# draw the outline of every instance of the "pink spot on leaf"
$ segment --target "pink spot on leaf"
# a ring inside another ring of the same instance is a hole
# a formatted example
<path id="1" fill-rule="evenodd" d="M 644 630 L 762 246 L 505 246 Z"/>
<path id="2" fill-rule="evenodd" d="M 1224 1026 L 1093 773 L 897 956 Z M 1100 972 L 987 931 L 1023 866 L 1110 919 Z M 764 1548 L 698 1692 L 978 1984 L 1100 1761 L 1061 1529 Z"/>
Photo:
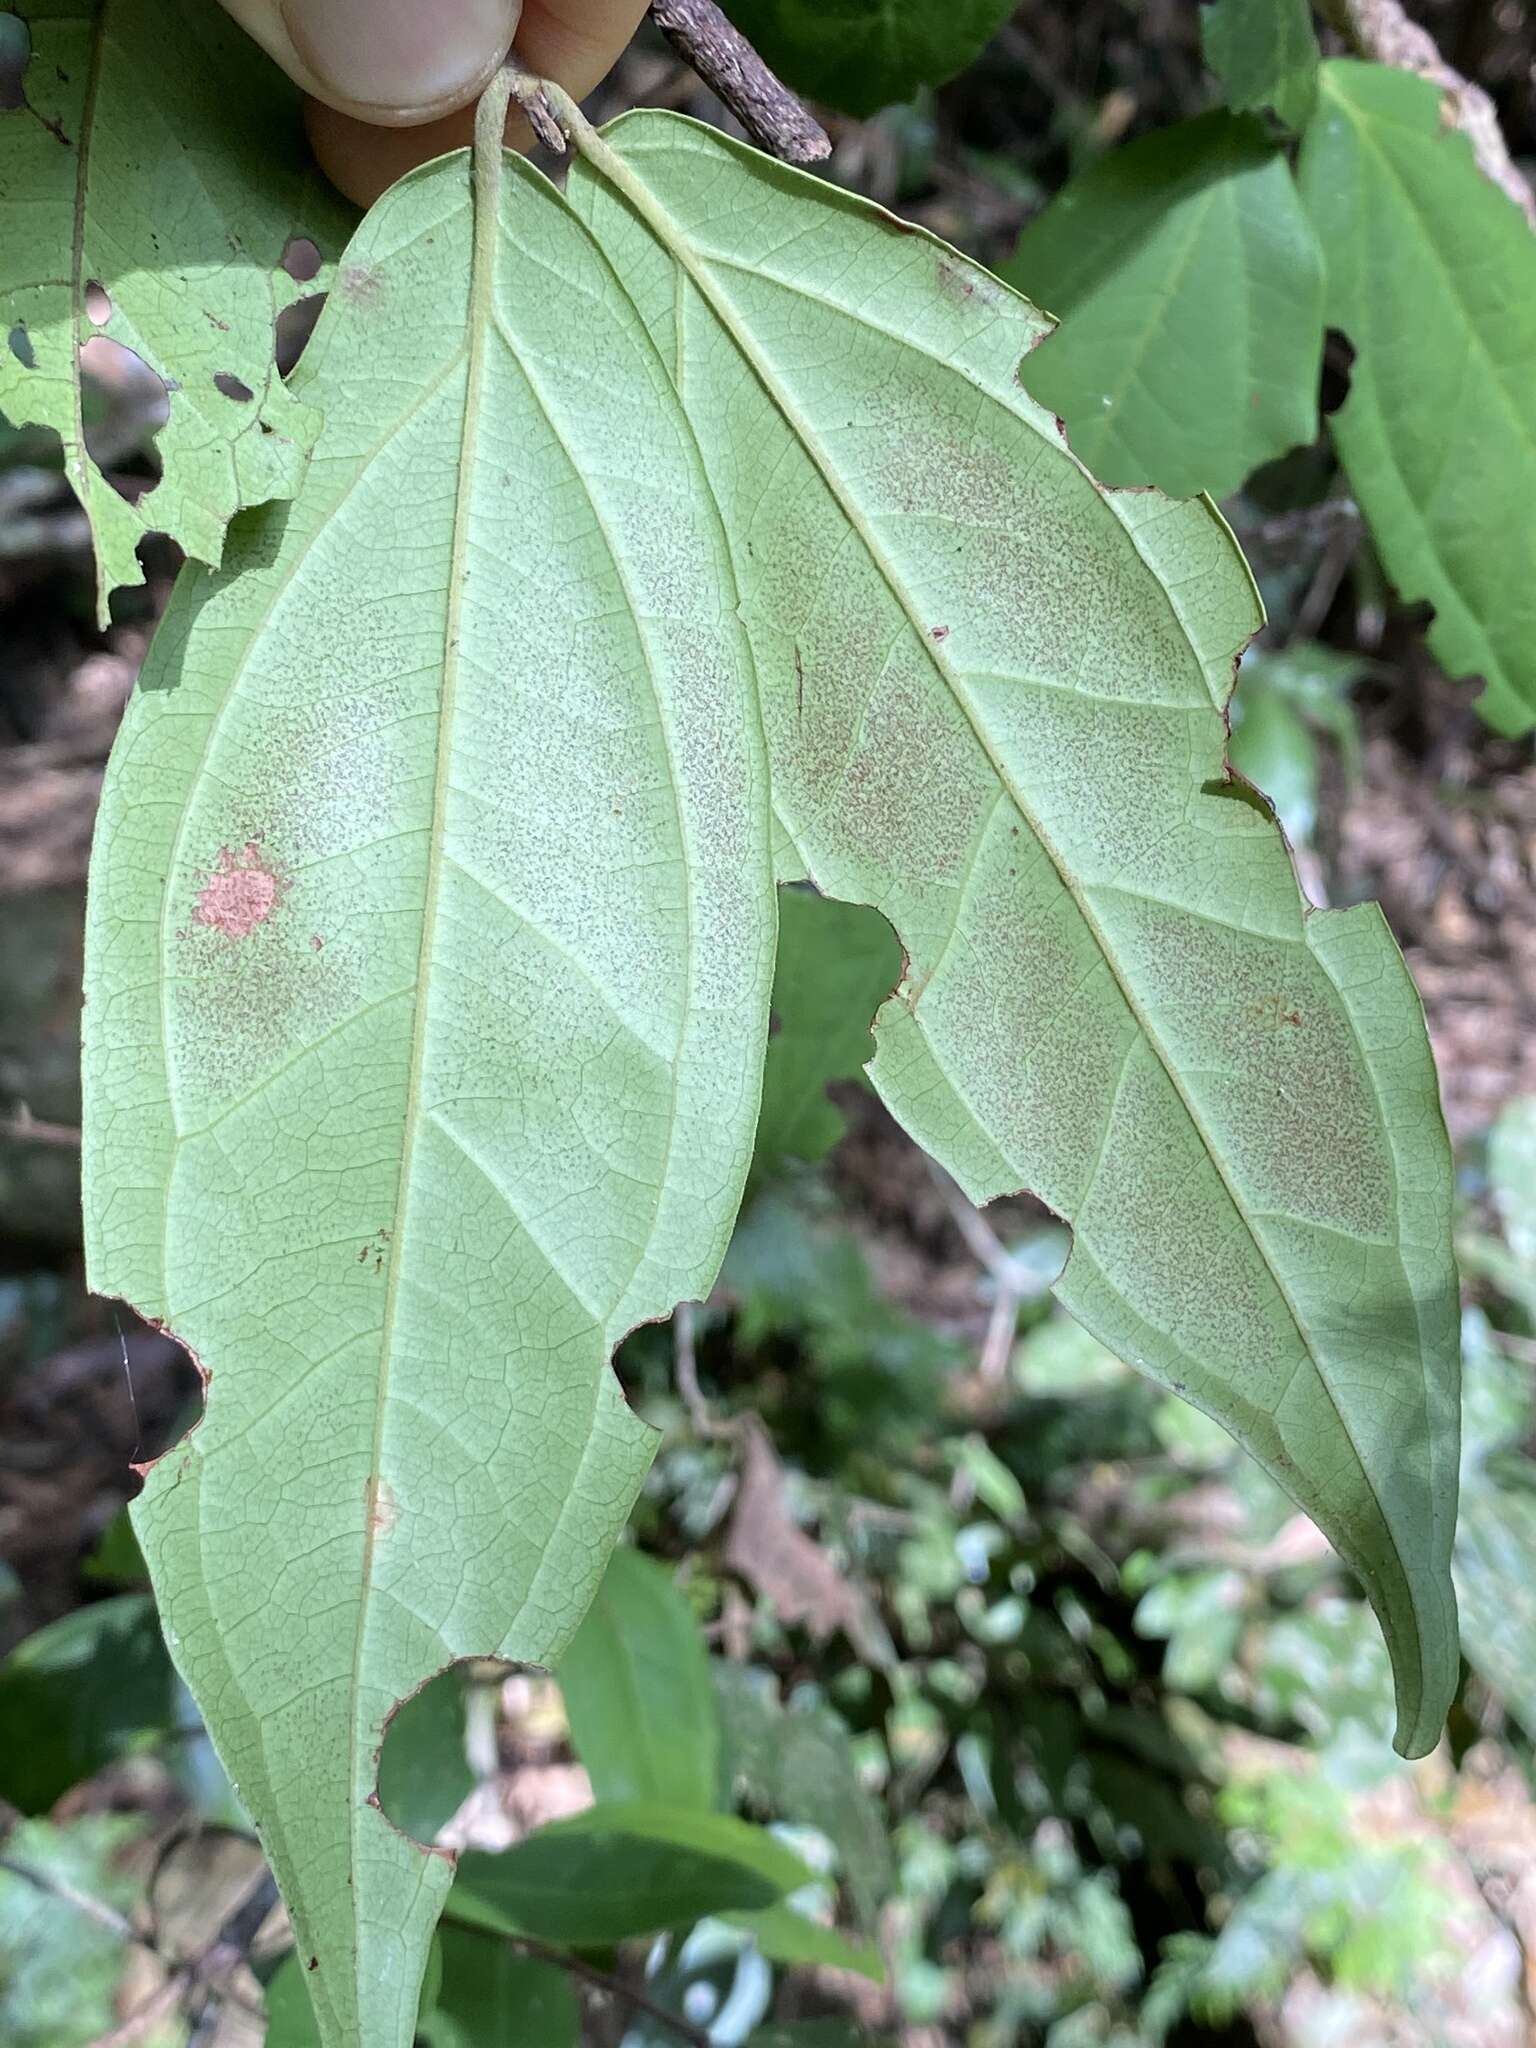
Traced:
<path id="1" fill-rule="evenodd" d="M 276 871 L 263 860 L 259 841 L 252 839 L 238 853 L 227 846 L 220 849 L 217 864 L 199 892 L 194 911 L 194 922 L 236 940 L 245 938 L 271 917 L 281 902 L 286 886 Z"/>

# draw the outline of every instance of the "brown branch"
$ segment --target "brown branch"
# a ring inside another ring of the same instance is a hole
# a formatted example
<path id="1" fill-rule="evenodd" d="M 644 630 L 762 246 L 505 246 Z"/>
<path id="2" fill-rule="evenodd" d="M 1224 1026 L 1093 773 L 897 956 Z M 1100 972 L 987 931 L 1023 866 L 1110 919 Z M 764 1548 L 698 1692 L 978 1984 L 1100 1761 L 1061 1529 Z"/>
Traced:
<path id="1" fill-rule="evenodd" d="M 803 165 L 825 160 L 831 149 L 829 138 L 799 100 L 773 73 L 712 0 L 651 0 L 650 16 L 670 44 L 733 113 L 756 145 L 788 163 Z"/>
<path id="2" fill-rule="evenodd" d="M 1468 136 L 1478 168 L 1518 206 L 1532 228 L 1536 230 L 1536 192 L 1513 161 L 1489 95 L 1446 62 L 1430 34 L 1407 16 L 1399 0 L 1323 0 L 1324 12 L 1360 56 L 1417 74 L 1443 89 L 1454 124 Z"/>

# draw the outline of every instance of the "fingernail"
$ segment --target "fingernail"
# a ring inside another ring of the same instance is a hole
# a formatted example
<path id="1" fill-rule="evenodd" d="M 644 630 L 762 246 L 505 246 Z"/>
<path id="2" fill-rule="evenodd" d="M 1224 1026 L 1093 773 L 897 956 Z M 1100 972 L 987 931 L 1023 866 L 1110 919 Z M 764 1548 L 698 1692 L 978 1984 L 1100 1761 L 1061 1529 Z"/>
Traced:
<path id="1" fill-rule="evenodd" d="M 520 0 L 336 0 L 282 0 L 282 12 L 296 49 L 328 93 L 361 109 L 378 108 L 398 115 L 461 105 L 483 85 L 509 46 L 520 11 Z"/>

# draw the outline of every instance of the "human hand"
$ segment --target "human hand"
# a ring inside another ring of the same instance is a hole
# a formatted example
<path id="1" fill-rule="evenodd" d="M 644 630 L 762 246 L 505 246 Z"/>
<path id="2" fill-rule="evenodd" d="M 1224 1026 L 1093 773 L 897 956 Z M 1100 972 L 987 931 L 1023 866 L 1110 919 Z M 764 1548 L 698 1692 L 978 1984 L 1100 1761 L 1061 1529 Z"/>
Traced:
<path id="1" fill-rule="evenodd" d="M 414 165 L 471 141 L 474 103 L 513 42 L 527 69 L 555 80 L 578 100 L 600 82 L 632 36 L 646 0 L 501 0 L 221 0 L 227 10 L 307 94 L 306 120 L 318 162 L 344 194 L 365 206 Z"/>

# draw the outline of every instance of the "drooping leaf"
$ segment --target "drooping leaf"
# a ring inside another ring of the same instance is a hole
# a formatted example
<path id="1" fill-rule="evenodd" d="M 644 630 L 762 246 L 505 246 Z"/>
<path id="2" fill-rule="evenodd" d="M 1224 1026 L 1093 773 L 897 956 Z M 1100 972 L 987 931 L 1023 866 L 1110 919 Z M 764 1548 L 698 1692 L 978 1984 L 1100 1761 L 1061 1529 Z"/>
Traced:
<path id="1" fill-rule="evenodd" d="M 1318 376 L 1323 336 L 1323 276 L 1318 249 L 1283 155 L 1253 117 L 1214 112 L 1139 138 L 1090 167 L 1026 227 L 1002 275 L 1063 323 L 1020 364 L 1020 381 L 1033 398 L 1063 419 L 1074 453 L 1107 485 L 1155 485 L 1176 496 L 1233 492 L 1256 465 L 1316 436 Z"/>
<path id="2" fill-rule="evenodd" d="M 1075 1227 L 1059 1295 L 1100 1340 L 1219 1419 L 1313 1515 L 1365 1582 L 1394 1654 L 1402 1745 L 1416 1752 L 1436 1740 L 1459 1669 L 1449 1559 L 1455 1505 L 1458 1336 L 1449 1154 L 1419 1002 L 1378 910 L 1308 911 L 1272 817 L 1223 781 L 1224 705 L 1235 656 L 1259 621 L 1254 590 L 1226 529 L 1208 505 L 1102 491 L 1082 472 L 1013 374 L 1045 322 L 979 269 L 853 200 L 671 118 L 633 114 L 592 142 L 570 190 L 672 358 L 733 548 L 770 751 L 775 810 L 823 892 L 878 905 L 907 949 L 908 976 L 877 1022 L 874 1082 L 894 1112 L 979 1202 L 1025 1185 Z"/>
<path id="3" fill-rule="evenodd" d="M 0 1664 L 0 1797 L 29 1815 L 45 1812 L 65 1791 L 118 1758 L 167 1733 L 174 1721 L 175 1678 L 148 1595 L 129 1594 L 84 1606 L 26 1637 Z"/>
<path id="4" fill-rule="evenodd" d="M 1215 0 L 1203 9 L 1201 20 L 1202 48 L 1206 63 L 1221 82 L 1227 103 L 1234 111 L 1257 111 L 1271 107 L 1291 129 L 1304 129 L 1316 103 L 1320 54 L 1308 0 Z"/>
<path id="5" fill-rule="evenodd" d="M 471 1929 L 445 1924 L 438 1935 L 442 1954 L 442 1982 L 435 2002 L 421 2029 L 426 2048 L 568 2048 L 578 2048 L 581 2038 L 580 2008 L 569 1976 L 557 1965 L 518 1953 L 503 1940 Z"/>
<path id="6" fill-rule="evenodd" d="M 811 1872 L 766 1830 L 727 1815 L 643 1803 L 599 1805 L 568 1819 L 547 1825 L 501 1854 L 463 1854 L 448 1907 L 450 1917 L 475 1926 L 570 1947 L 601 1947 L 638 1936 L 686 1926 L 707 1915 L 765 1908 L 813 1881 Z"/>
<path id="7" fill-rule="evenodd" d="M 1014 10 L 1015 0 L 948 0 L 941 7 L 930 0 L 725 0 L 725 10 L 767 61 L 796 91 L 846 112 L 864 117 L 893 102 L 909 100 L 922 86 L 939 86 L 972 63 Z"/>
<path id="8" fill-rule="evenodd" d="M 894 1881 L 894 1859 L 881 1810 L 860 1780 L 847 1728 L 829 1707 L 808 1705 L 782 1706 L 771 1675 L 719 1660 L 712 1672 L 726 1735 L 728 1768 L 751 1807 L 785 1821 L 815 1826 L 836 1848 L 861 1924 L 871 1926 Z"/>
<path id="9" fill-rule="evenodd" d="M 198 561 L 219 563 L 227 522 L 239 508 L 293 495 L 320 424 L 318 409 L 289 392 L 276 372 L 274 320 L 303 290 L 281 266 L 288 241 L 306 237 L 333 255 L 346 233 L 347 211 L 310 165 L 297 90 L 219 8 L 194 0 L 15 0 L 32 42 L 21 107 L 0 114 L 0 292 L 10 344 L 0 349 L 0 413 L 17 425 L 36 423 L 59 432 L 67 475 L 89 518 L 96 553 L 100 623 L 112 588 L 144 581 L 134 550 L 147 534 L 165 532 Z M 162 479 L 134 504 L 116 491 L 88 451 L 82 419 L 80 346 L 96 331 L 134 351 L 167 384 L 169 413 L 157 439 Z M 103 287 L 112 310 L 99 330 L 86 310 L 87 285 Z"/>
<path id="10" fill-rule="evenodd" d="M 586 232 L 544 180 L 510 157 L 502 222 L 487 195 L 472 238 L 468 160 L 461 154 L 402 181 L 361 228 L 294 384 L 328 424 L 297 501 L 238 522 L 222 577 L 185 575 L 124 723 L 102 803 L 88 937 L 86 1140 L 91 1278 L 174 1328 L 211 1374 L 206 1419 L 152 1469 L 134 1515 L 172 1648 L 282 1882 L 327 2043 L 387 2048 L 410 2041 L 422 1956 L 451 1871 L 398 1833 L 370 1802 L 385 1717 L 423 1680 L 458 1656 L 555 1663 L 581 1618 L 652 1453 L 606 1364 L 619 1336 L 711 1286 L 747 1170 L 766 1030 L 775 912 L 761 738 L 710 494 L 661 362 Z"/>
<path id="11" fill-rule="evenodd" d="M 842 1137 L 846 1120 L 826 1095 L 830 1082 L 858 1077 L 873 1054 L 873 1015 L 899 979 L 902 953 L 888 925 L 875 912 L 791 888 L 780 896 L 780 941 L 772 997 L 774 1026 L 766 1059 L 754 1173 L 770 1175 L 790 1157 L 812 1163 L 824 1157 Z"/>
<path id="12" fill-rule="evenodd" d="M 631 1548 L 614 1552 L 595 1600 L 560 1663 L 559 1676 L 574 1749 L 587 1770 L 598 1801 L 643 1801 L 708 1811 L 717 1803 L 720 1731 L 704 1638 L 693 1612 L 665 1569 Z"/>
<path id="13" fill-rule="evenodd" d="M 1450 674 L 1484 678 L 1478 708 L 1497 730 L 1519 734 L 1536 722 L 1536 521 L 1536 240 L 1512 201 L 1477 170 L 1466 136 L 1443 119 L 1442 95 L 1430 82 L 1396 69 L 1339 59 L 1323 65 L 1319 109 L 1304 138 L 1299 171 L 1302 194 L 1326 256 L 1328 322 L 1343 329 L 1355 347 L 1348 398 L 1330 422 L 1334 438 L 1389 575 L 1404 598 L 1434 604 L 1429 644 Z"/>

